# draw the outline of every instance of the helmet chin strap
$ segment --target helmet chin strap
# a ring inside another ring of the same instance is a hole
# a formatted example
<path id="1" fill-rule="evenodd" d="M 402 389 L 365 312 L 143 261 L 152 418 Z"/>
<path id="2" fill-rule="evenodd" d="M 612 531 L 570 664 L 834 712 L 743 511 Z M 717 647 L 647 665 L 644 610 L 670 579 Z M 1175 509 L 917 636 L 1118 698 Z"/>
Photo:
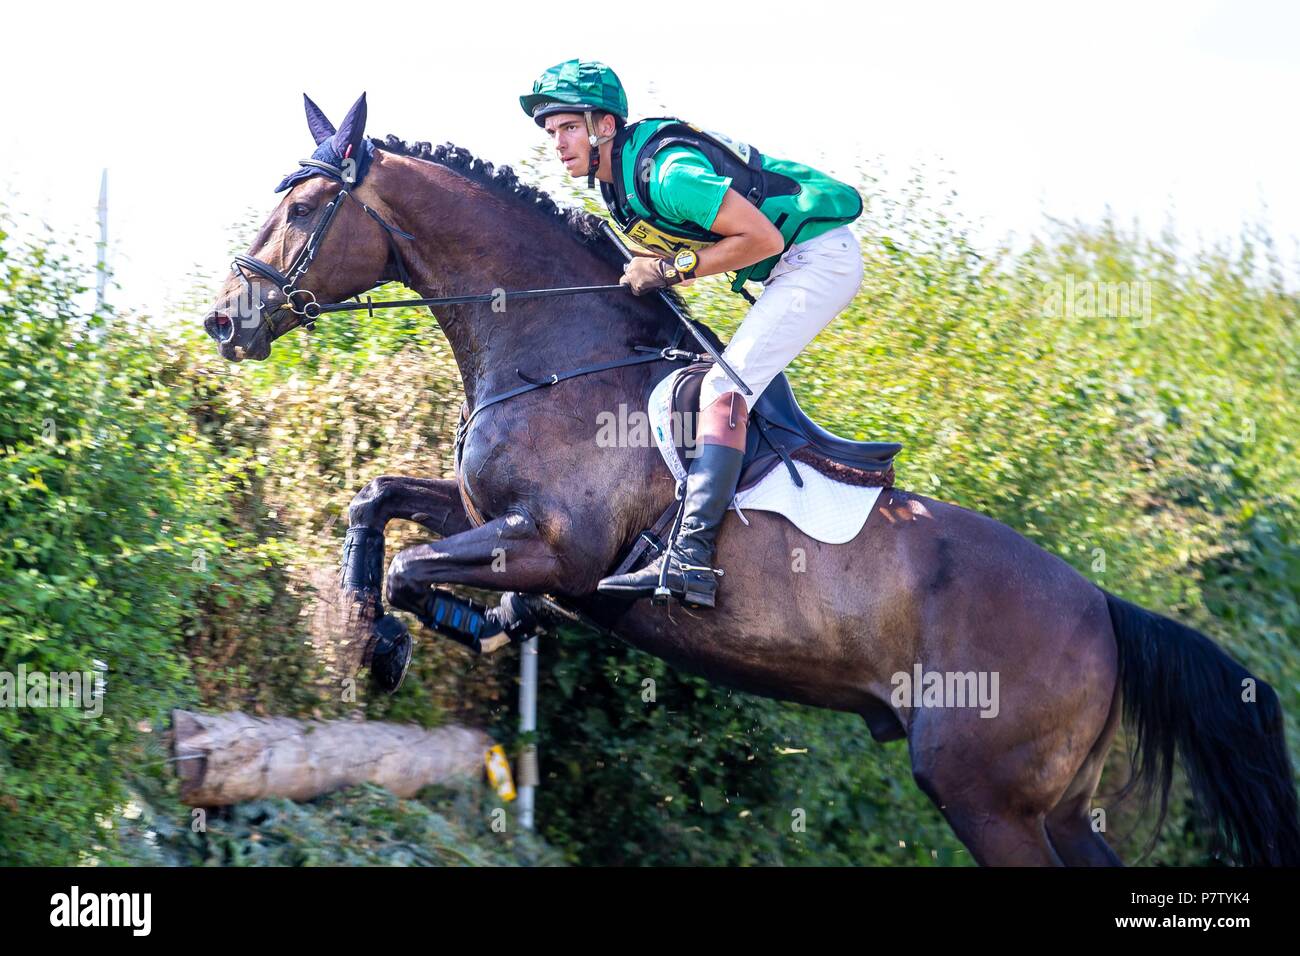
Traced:
<path id="1" fill-rule="evenodd" d="M 594 188 L 595 174 L 599 166 L 600 159 L 598 146 L 613 139 L 613 135 L 601 137 L 597 135 L 595 130 L 592 111 L 588 110 L 584 112 L 588 135 L 588 140 L 590 147 L 587 185 L 588 189 Z"/>

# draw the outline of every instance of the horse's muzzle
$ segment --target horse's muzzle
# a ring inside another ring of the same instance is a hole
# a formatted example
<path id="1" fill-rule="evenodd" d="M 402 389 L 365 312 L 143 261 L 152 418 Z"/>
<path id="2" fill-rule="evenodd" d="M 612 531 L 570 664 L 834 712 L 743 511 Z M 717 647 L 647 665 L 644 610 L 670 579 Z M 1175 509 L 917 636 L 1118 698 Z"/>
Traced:
<path id="1" fill-rule="evenodd" d="M 217 343 L 219 352 L 227 360 L 239 362 L 245 359 L 262 360 L 270 355 L 270 341 L 266 324 L 260 322 L 249 334 L 238 319 L 221 310 L 214 310 L 205 317 L 203 325 L 206 333 Z"/>
<path id="2" fill-rule="evenodd" d="M 214 310 L 205 319 L 203 325 L 207 334 L 220 345 L 232 340 L 235 334 L 235 323 L 230 316 L 218 310 Z"/>

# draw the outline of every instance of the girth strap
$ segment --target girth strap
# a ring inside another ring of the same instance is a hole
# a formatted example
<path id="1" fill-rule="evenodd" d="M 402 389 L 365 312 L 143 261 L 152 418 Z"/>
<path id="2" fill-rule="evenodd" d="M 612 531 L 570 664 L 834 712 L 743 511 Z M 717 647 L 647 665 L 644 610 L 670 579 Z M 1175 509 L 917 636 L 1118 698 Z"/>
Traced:
<path id="1" fill-rule="evenodd" d="M 799 488 L 804 487 L 804 481 L 787 450 L 772 439 L 765 419 L 760 415 L 752 415 L 752 421 L 757 425 L 761 437 L 778 455 L 787 468 L 793 482 Z"/>

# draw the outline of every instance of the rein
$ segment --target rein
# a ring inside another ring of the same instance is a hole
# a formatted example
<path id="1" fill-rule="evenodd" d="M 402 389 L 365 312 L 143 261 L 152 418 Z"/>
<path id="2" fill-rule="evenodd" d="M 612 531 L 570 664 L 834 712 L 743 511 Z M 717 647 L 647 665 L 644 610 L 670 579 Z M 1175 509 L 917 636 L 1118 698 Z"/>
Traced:
<path id="1" fill-rule="evenodd" d="M 297 286 L 310 267 L 344 200 L 349 197 L 352 180 L 342 167 L 312 158 L 299 161 L 300 166 L 311 168 L 340 183 L 342 188 L 328 204 L 286 273 L 251 255 L 235 255 L 231 268 L 243 282 L 251 301 L 254 291 L 249 272 L 275 283 L 284 296 L 293 320 L 277 328 L 271 317 L 284 310 L 282 306 L 266 317 L 271 342 L 299 325 L 312 330 L 316 319 L 327 313 L 365 311 L 373 317 L 375 310 L 405 307 L 426 307 L 631 290 L 623 284 L 550 288 L 377 302 L 368 297 L 363 304 L 358 294 L 355 305 L 346 302 L 321 305 L 311 290 Z M 483 400 L 457 427 L 455 447 L 458 456 L 463 437 L 474 417 L 483 409 L 529 391 L 554 385 L 580 375 L 654 361 L 698 361 L 711 357 L 747 396 L 753 392 L 662 288 L 658 293 L 681 322 L 671 343 L 665 347 L 635 346 L 635 350 L 645 354 L 584 366 L 536 380 L 516 370 L 526 384 Z M 398 280 L 410 287 L 410 277 L 394 237 L 415 241 L 416 237 L 392 225 L 362 201 L 353 197 L 367 214 L 385 231 L 391 260 L 395 262 Z M 607 222 L 600 226 L 626 260 L 633 259 L 633 253 L 623 245 Z M 689 332 L 705 352 L 696 354 L 679 348 L 684 332 Z M 386 281 L 382 276 L 371 288 L 377 288 Z"/>
<path id="2" fill-rule="evenodd" d="M 368 296 L 363 303 L 358 295 L 355 305 L 347 302 L 315 306 L 312 319 L 321 314 L 355 311 L 367 311 L 373 318 L 374 310 L 404 307 L 419 307 L 501 301 L 513 299 L 540 298 L 565 295 L 574 295 L 621 290 L 626 290 L 627 286 L 616 284 L 606 285 L 546 288 L 527 290 L 507 291 L 436 298 L 423 298 L 375 302 Z"/>
<path id="3" fill-rule="evenodd" d="M 273 283 L 284 295 L 293 320 L 277 328 L 268 315 L 271 342 L 300 325 L 309 329 L 322 314 L 353 311 L 367 311 L 373 318 L 374 310 L 404 307 L 424 307 L 617 291 L 627 290 L 620 284 L 524 290 L 444 297 L 375 302 L 368 297 L 363 304 L 357 295 L 355 305 L 346 302 L 321 305 L 311 290 L 300 288 L 298 284 L 313 262 L 323 240 L 344 200 L 351 195 L 348 181 L 341 167 L 315 159 L 300 160 L 300 166 L 314 168 L 342 184 L 342 188 L 329 203 L 287 271 L 283 272 L 252 255 L 238 254 L 232 260 L 232 269 L 242 280 L 252 300 L 253 288 L 249 272 Z M 384 229 L 390 250 L 390 259 L 396 264 L 397 280 L 410 287 L 410 276 L 395 242 L 395 236 L 414 241 L 415 236 L 389 224 L 366 203 L 356 200 L 373 220 Z M 378 288 L 387 280 L 381 279 L 371 288 Z M 265 308 L 265 302 L 259 302 L 258 309 Z"/>

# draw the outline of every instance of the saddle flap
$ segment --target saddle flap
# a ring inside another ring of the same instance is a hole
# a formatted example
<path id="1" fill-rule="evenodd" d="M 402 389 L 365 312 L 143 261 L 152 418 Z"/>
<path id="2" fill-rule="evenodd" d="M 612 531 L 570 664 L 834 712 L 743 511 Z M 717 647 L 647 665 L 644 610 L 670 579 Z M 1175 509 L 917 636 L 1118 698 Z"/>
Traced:
<path id="1" fill-rule="evenodd" d="M 672 394 L 671 409 L 674 447 L 679 459 L 687 469 L 698 452 L 697 430 L 700 411 L 699 401 L 703 377 L 712 366 L 712 362 L 697 362 L 678 370 L 674 375 L 671 386 Z M 762 437 L 755 428 L 747 430 L 745 451 L 737 491 L 744 491 L 757 484 L 781 459 L 775 450 L 763 447 Z"/>

